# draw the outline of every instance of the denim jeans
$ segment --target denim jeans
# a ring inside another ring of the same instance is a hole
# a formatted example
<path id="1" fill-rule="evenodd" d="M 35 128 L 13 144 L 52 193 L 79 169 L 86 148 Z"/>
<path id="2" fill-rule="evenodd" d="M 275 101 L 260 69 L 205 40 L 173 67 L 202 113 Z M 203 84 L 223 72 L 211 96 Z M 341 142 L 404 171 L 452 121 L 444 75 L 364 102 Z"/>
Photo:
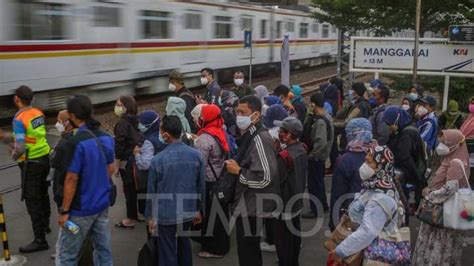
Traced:
<path id="1" fill-rule="evenodd" d="M 96 266 L 109 266 L 113 265 L 113 262 L 110 243 L 111 237 L 108 225 L 108 209 L 106 209 L 100 213 L 94 215 L 81 217 L 75 216 L 70 216 L 68 219 L 81 228 L 76 236 L 64 228 L 60 228 L 58 239 L 56 245 L 56 266 L 76 266 L 79 260 L 78 255 L 84 241 L 88 234 L 92 240 L 94 248 L 94 261 Z"/>
<path id="2" fill-rule="evenodd" d="M 192 266 L 192 253 L 191 244 L 188 235 L 188 231 L 191 226 L 191 222 L 184 222 L 186 223 L 175 225 L 164 225 L 158 224 L 158 235 L 159 265 L 174 266 Z M 180 230 L 184 230 L 181 233 Z"/>

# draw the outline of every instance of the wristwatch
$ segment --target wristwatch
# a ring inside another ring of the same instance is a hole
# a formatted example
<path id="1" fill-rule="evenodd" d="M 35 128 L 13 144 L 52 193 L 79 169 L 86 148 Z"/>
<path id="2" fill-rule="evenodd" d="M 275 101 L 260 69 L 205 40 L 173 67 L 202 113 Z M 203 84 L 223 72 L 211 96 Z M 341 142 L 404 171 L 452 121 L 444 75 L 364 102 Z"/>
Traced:
<path id="1" fill-rule="evenodd" d="M 70 211 L 69 210 L 65 210 L 61 207 L 60 209 L 59 207 L 59 214 L 62 215 L 66 215 L 70 213 Z"/>

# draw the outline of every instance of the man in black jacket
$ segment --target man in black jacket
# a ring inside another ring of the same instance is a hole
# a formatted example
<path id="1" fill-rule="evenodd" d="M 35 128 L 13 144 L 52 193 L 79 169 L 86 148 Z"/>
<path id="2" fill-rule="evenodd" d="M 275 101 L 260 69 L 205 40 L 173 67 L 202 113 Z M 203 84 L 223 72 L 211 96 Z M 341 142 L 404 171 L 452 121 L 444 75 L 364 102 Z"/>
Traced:
<path id="1" fill-rule="evenodd" d="M 186 104 L 185 116 L 190 126 L 193 133 L 196 133 L 196 128 L 195 124 L 191 115 L 191 111 L 193 110 L 196 105 L 194 94 L 184 85 L 184 80 L 182 75 L 179 71 L 173 70 L 169 76 L 169 90 L 175 93 L 176 96 L 184 100 Z"/>
<path id="2" fill-rule="evenodd" d="M 301 123 L 297 118 L 289 117 L 280 122 L 276 121 L 275 124 L 280 127 L 279 134 L 279 140 L 288 146 L 278 154 L 278 165 L 280 176 L 280 189 L 283 202 L 285 206 L 282 214 L 275 223 L 275 243 L 280 266 L 289 266 L 298 265 L 298 259 L 301 246 L 301 237 L 299 233 L 301 228 L 300 217 L 303 206 L 303 201 L 301 197 L 305 189 L 308 161 L 307 152 L 302 143 L 298 141 L 303 131 L 303 127 Z M 300 197 L 292 205 L 288 204 L 293 197 Z"/>

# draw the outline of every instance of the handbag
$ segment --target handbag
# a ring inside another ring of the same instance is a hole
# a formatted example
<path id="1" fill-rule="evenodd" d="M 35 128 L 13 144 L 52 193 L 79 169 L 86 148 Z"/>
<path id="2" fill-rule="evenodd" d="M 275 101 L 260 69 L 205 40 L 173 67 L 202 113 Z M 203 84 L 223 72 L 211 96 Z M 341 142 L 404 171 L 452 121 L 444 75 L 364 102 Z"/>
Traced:
<path id="1" fill-rule="evenodd" d="M 421 221 L 425 223 L 436 227 L 443 228 L 444 228 L 443 216 L 443 204 L 435 204 L 424 198 L 422 198 L 418 209 L 416 213 L 416 217 Z"/>
<path id="2" fill-rule="evenodd" d="M 225 168 L 221 174 L 220 178 L 216 179 L 215 183 L 211 191 L 211 195 L 217 198 L 217 199 L 222 206 L 226 206 L 230 204 L 234 198 L 235 191 L 238 178 L 238 175 L 232 174 L 227 172 Z M 261 128 L 257 130 L 252 134 L 249 137 L 245 142 L 243 142 L 239 148 L 239 152 L 237 156 L 236 161 L 239 165 L 242 162 L 243 158 L 250 146 L 251 141 L 253 141 L 254 137 L 259 134 L 263 127 L 259 127 Z M 210 170 L 213 170 L 212 165 Z"/>
<path id="3" fill-rule="evenodd" d="M 459 230 L 470 230 L 474 229 L 474 194 L 471 189 L 467 175 L 465 171 L 464 165 L 460 159 L 454 159 L 454 161 L 458 162 L 463 170 L 463 174 L 467 184 L 469 188 L 463 189 L 458 189 L 454 196 L 449 199 L 443 203 L 444 212 L 443 215 L 444 227 L 447 228 Z"/>
<path id="4" fill-rule="evenodd" d="M 364 265 L 382 265 L 386 264 L 391 265 L 410 265 L 411 263 L 410 231 L 410 227 L 403 227 L 396 230 L 395 234 L 390 234 L 384 230 L 381 231 L 379 235 L 364 251 Z M 385 224 L 384 228 L 392 221 L 398 211 L 396 209 L 392 216 L 378 200 L 374 200 L 390 218 Z"/>
<path id="5" fill-rule="evenodd" d="M 150 237 L 140 250 L 138 256 L 137 266 L 155 266 L 159 265 L 158 243 L 158 241 L 157 237 Z"/>
<path id="6" fill-rule="evenodd" d="M 344 214 L 341 218 L 339 223 L 331 234 L 331 235 L 324 243 L 325 248 L 329 251 L 334 251 L 339 244 L 357 229 L 358 225 L 352 221 L 348 215 Z M 363 256 L 362 257 L 362 252 L 358 252 L 354 254 L 347 257 L 342 260 L 345 265 L 357 266 L 361 264 Z M 328 260 L 329 263 L 329 257 Z"/>

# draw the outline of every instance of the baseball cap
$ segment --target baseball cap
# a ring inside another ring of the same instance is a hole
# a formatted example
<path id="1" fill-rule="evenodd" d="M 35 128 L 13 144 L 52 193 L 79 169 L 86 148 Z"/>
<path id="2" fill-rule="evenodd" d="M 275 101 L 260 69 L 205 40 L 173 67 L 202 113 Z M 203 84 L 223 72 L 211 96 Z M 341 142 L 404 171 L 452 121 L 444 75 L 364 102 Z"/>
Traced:
<path id="1" fill-rule="evenodd" d="M 302 134 L 303 130 L 303 126 L 301 122 L 296 118 L 292 117 L 288 117 L 280 121 L 274 121 L 274 125 L 284 129 L 292 133 L 297 136 L 299 136 Z"/>
<path id="2" fill-rule="evenodd" d="M 423 103 L 428 104 L 433 107 L 436 107 L 437 102 L 435 98 L 431 96 L 426 96 L 421 99 L 422 104 Z"/>

